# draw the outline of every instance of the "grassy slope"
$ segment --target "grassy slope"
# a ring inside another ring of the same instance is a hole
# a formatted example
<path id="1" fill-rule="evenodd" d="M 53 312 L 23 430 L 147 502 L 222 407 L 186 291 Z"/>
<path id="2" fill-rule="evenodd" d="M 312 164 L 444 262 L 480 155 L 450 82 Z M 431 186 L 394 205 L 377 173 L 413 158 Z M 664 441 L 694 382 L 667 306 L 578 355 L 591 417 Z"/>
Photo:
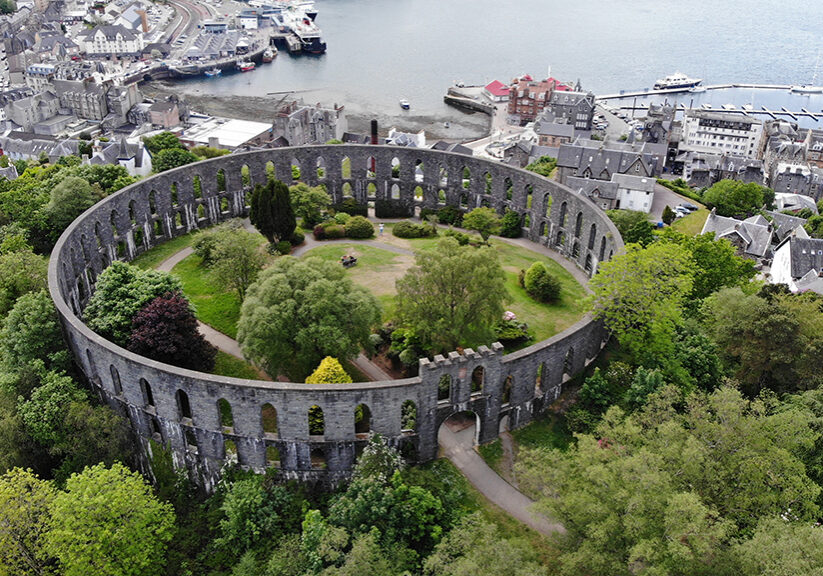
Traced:
<path id="1" fill-rule="evenodd" d="M 686 216 L 675 221 L 672 225 L 674 229 L 682 233 L 692 236 L 700 234 L 707 218 L 708 218 L 709 212 L 706 208 L 701 208 L 696 211 Z"/>
<path id="2" fill-rule="evenodd" d="M 194 232 L 175 238 L 155 247 L 139 256 L 130 263 L 143 269 L 151 269 L 155 268 L 162 262 L 193 243 L 197 236 L 197 232 Z"/>
<path id="3" fill-rule="evenodd" d="M 240 309 L 240 299 L 236 292 L 223 290 L 208 269 L 201 266 L 201 258 L 193 253 L 174 267 L 172 273 L 179 278 L 183 286 L 183 291 L 196 308 L 198 319 L 232 338 L 236 338 Z"/>
<path id="4" fill-rule="evenodd" d="M 218 375 L 246 379 L 258 380 L 262 377 L 255 368 L 246 362 L 222 351 L 218 351 L 214 369 L 211 373 Z"/>

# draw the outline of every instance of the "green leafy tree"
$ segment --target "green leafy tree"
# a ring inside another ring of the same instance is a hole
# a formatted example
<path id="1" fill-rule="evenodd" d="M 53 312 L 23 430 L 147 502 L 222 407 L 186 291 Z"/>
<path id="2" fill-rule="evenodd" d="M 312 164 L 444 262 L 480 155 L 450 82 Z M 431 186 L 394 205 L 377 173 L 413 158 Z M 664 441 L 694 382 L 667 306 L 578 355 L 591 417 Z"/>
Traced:
<path id="1" fill-rule="evenodd" d="M 811 237 L 816 238 L 823 238 L 823 216 L 819 215 L 811 216 L 804 225 L 805 230 Z"/>
<path id="2" fill-rule="evenodd" d="M 146 271 L 116 260 L 99 275 L 95 290 L 84 311 L 84 320 L 92 330 L 122 346 L 126 346 L 130 334 L 132 321 L 138 311 L 150 301 L 167 293 L 182 293 L 182 287 L 177 279 L 166 273 L 155 271 Z"/>
<path id="3" fill-rule="evenodd" d="M 355 285 L 340 266 L 316 258 L 296 259 L 288 255 L 277 259 L 273 265 L 261 272 L 256 282 L 250 287 L 244 300 L 238 325 L 238 339 L 245 355 L 262 366 L 272 375 L 284 371 L 297 381 L 301 381 L 327 356 L 347 359 L 356 356 L 361 347 L 368 346 L 368 338 L 372 327 L 380 322 L 380 310 L 376 299 L 365 289 Z"/>
<path id="4" fill-rule="evenodd" d="M 323 212 L 327 210 L 331 204 L 332 200 L 324 186 L 310 187 L 303 183 L 299 183 L 289 188 L 293 211 L 296 216 L 302 219 L 304 228 L 310 228 L 321 221 Z"/>
<path id="5" fill-rule="evenodd" d="M 626 246 L 626 252 L 615 256 L 611 261 L 602 263 L 598 266 L 598 274 L 589 282 L 594 294 L 593 312 L 595 317 L 603 320 L 607 327 L 618 339 L 621 345 L 639 363 L 649 362 L 652 367 L 673 354 L 675 331 L 682 318 L 686 298 L 692 289 L 694 265 L 689 252 L 677 245 L 655 243 L 646 248 L 631 244 Z"/>
<path id="6" fill-rule="evenodd" d="M 608 216 L 616 226 L 621 236 L 625 239 L 632 229 L 639 224 L 648 223 L 648 215 L 639 211 L 617 209 L 605 211 Z"/>
<path id="7" fill-rule="evenodd" d="M 216 277 L 222 285 L 236 290 L 242 302 L 245 297 L 247 289 L 256 279 L 265 262 L 265 257 L 260 248 L 258 237 L 242 229 L 233 230 L 225 229 L 214 235 L 214 244 L 211 267 Z"/>
<path id="8" fill-rule="evenodd" d="M 301 536 L 297 534 L 290 534 L 285 536 L 278 541 L 277 546 L 269 557 L 263 576 L 304 576 L 309 568 L 307 555 L 304 552 L 301 543 Z"/>
<path id="9" fill-rule="evenodd" d="M 57 491 L 50 482 L 40 479 L 30 470 L 15 468 L 0 476 L 0 546 L 0 573 L 9 575 L 34 576 L 56 575 L 52 560 L 44 549 L 44 538 L 49 524 L 50 508 L 55 498 Z"/>
<path id="10" fill-rule="evenodd" d="M 338 360 L 332 357 L 327 356 L 322 360 L 317 368 L 311 375 L 306 378 L 306 383 L 315 384 L 342 383 L 351 383 L 352 379 L 346 372 Z"/>
<path id="11" fill-rule="evenodd" d="M 664 223 L 668 225 L 672 224 L 676 218 L 675 212 L 667 205 L 666 205 L 663 210 L 661 218 Z"/>
<path id="12" fill-rule="evenodd" d="M 557 159 L 549 156 L 541 156 L 538 160 L 526 166 L 525 169 L 536 173 L 548 178 L 556 168 L 557 164 Z"/>
<path id="13" fill-rule="evenodd" d="M 532 264 L 526 272 L 524 276 L 524 287 L 527 293 L 534 298 L 542 302 L 555 302 L 560 299 L 561 291 L 561 283 L 549 270 L 545 263 L 537 261 Z"/>
<path id="14" fill-rule="evenodd" d="M 760 520 L 783 514 L 790 508 L 793 520 L 804 524 L 820 511 L 815 502 L 821 490 L 807 475 L 801 459 L 819 435 L 809 427 L 813 416 L 804 409 L 775 410 L 762 400 L 748 401 L 734 388 L 722 387 L 710 395 L 692 394 L 683 409 L 682 393 L 668 386 L 651 395 L 643 409 L 631 416 L 616 407 L 610 408 L 593 435 L 578 435 L 577 443 L 565 450 L 522 451 L 517 474 L 523 488 L 539 496 L 539 505 L 567 529 L 561 541 L 560 573 L 628 575 L 639 572 L 650 574 L 725 574 L 725 552 L 736 539 L 754 530 Z"/>
<path id="15" fill-rule="evenodd" d="M 491 574 L 502 576 L 546 576 L 549 572 L 535 560 L 533 551 L 521 543 L 502 538 L 497 526 L 486 521 L 480 513 L 475 513 L 464 518 L 442 541 L 424 563 L 424 575 L 429 576 L 466 576 L 472 574 Z"/>
<path id="16" fill-rule="evenodd" d="M 8 253 L 0 254 L 0 317 L 4 317 L 14 305 L 17 299 L 28 293 L 46 289 L 47 285 L 47 260 L 43 257 L 35 254 L 29 249 Z"/>
<path id="17" fill-rule="evenodd" d="M 152 160 L 152 165 L 154 173 L 160 173 L 198 161 L 198 157 L 187 150 L 175 148 L 161 150 L 155 154 Z"/>
<path id="18" fill-rule="evenodd" d="M 204 159 L 209 159 L 218 157 L 230 154 L 230 150 L 216 148 L 207 146 L 198 146 L 191 148 L 191 152 L 199 158 Z"/>
<path id="19" fill-rule="evenodd" d="M 502 237 L 515 238 L 522 236 L 522 226 L 520 216 L 517 212 L 507 209 L 501 220 L 501 227 L 500 234 Z"/>
<path id="20" fill-rule="evenodd" d="M 647 220 L 642 220 L 633 225 L 622 237 L 626 243 L 636 243 L 642 246 L 647 246 L 655 240 L 654 229 L 651 223 Z"/>
<path id="21" fill-rule="evenodd" d="M 467 246 L 460 246 L 456 239 L 446 237 L 440 240 L 435 249 L 418 251 L 415 256 L 415 264 L 397 283 L 397 311 L 399 323 L 411 329 L 431 352 L 449 351 L 460 345 L 489 344 L 494 336 L 494 326 L 502 315 L 504 302 L 508 297 L 505 285 L 505 277 L 495 251 L 487 247 L 477 249 Z"/>
<path id="22" fill-rule="evenodd" d="M 82 402 L 86 400 L 85 393 L 70 376 L 53 372 L 48 372 L 43 376 L 41 384 L 34 389 L 29 399 L 25 400 L 21 397 L 19 402 L 18 411 L 29 434 L 35 441 L 43 445 L 48 446 L 63 439 L 63 422 L 65 413 L 72 402 Z"/>
<path id="23" fill-rule="evenodd" d="M 478 232 L 486 244 L 490 235 L 499 233 L 501 226 L 501 219 L 495 210 L 487 207 L 478 207 L 466 214 L 463 218 L 463 227 L 470 230 L 474 230 Z"/>
<path id="24" fill-rule="evenodd" d="M 349 536 L 345 529 L 333 525 L 327 521 L 319 510 L 307 510 L 302 525 L 301 549 L 311 573 L 318 573 L 326 565 L 337 565 L 344 557 L 344 550 L 348 543 Z"/>
<path id="25" fill-rule="evenodd" d="M 256 185 L 251 197 L 250 218 L 252 223 L 272 244 L 290 238 L 296 227 L 296 220 L 292 208 L 288 186 L 277 180 L 270 180 L 267 185 Z"/>
<path id="26" fill-rule="evenodd" d="M 740 542 L 734 550 L 739 562 L 738 573 L 744 576 L 786 576 L 798 574 L 815 575 L 823 574 L 823 533 L 818 526 L 793 524 L 781 518 L 776 517 L 765 519 L 760 523 L 751 538 Z"/>
<path id="27" fill-rule="evenodd" d="M 29 233 L 27 229 L 18 223 L 14 222 L 0 226 L 0 255 L 15 252 L 27 250 L 31 250 L 31 246 L 28 241 L 29 237 Z"/>
<path id="28" fill-rule="evenodd" d="M 379 531 L 374 528 L 371 532 L 355 537 L 350 550 L 346 555 L 340 566 L 331 566 L 322 572 L 322 576 L 386 576 L 410 574 L 398 565 L 396 560 L 386 553 L 379 543 Z"/>
<path id="29" fill-rule="evenodd" d="M 172 149 L 185 149 L 185 148 L 176 135 L 167 131 L 165 131 L 151 137 L 144 137 L 143 140 L 145 147 L 153 154 L 157 154 L 163 150 Z"/>
<path id="30" fill-rule="evenodd" d="M 716 209 L 718 215 L 729 217 L 746 217 L 763 206 L 767 203 L 766 188 L 755 183 L 746 183 L 734 180 L 720 180 L 703 193 L 703 200 L 708 207 Z M 770 196 L 773 200 L 773 193 L 769 189 Z"/>
<path id="31" fill-rule="evenodd" d="M 173 535 L 174 515 L 171 505 L 158 501 L 152 493 L 151 488 L 138 473 L 129 470 L 118 462 L 109 468 L 103 465 L 92 466 L 66 480 L 66 491 L 57 495 L 51 507 L 52 520 L 46 538 L 46 551 L 59 559 L 63 575 L 68 576 L 85 576 L 90 573 L 114 576 L 147 576 L 161 573 L 167 544 Z"/>
<path id="32" fill-rule="evenodd" d="M 102 165 L 92 164 L 90 165 L 80 165 L 72 168 L 69 173 L 85 180 L 94 187 L 98 188 L 104 196 L 106 196 L 137 180 L 130 176 L 127 169 L 123 166 L 118 164 L 108 164 Z"/>
<path id="33" fill-rule="evenodd" d="M 27 370 L 41 362 L 45 369 L 68 369 L 69 359 L 55 307 L 48 293 L 44 289 L 21 296 L 7 316 L 0 332 L 0 364 L 7 370 L 14 372 Z"/>
<path id="34" fill-rule="evenodd" d="M 368 239 L 374 237 L 374 225 L 366 218 L 362 216 L 354 216 L 349 219 L 345 225 L 346 236 L 355 239 Z"/>

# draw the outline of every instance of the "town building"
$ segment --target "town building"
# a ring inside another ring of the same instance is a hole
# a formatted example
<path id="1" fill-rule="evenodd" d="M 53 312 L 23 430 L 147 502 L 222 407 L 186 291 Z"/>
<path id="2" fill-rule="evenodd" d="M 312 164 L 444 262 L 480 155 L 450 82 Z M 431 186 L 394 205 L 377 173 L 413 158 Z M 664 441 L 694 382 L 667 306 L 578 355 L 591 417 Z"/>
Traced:
<path id="1" fill-rule="evenodd" d="M 795 163 L 779 162 L 775 168 L 771 178 L 770 184 L 775 193 L 790 194 L 798 194 L 810 197 L 815 202 L 823 197 L 823 170 L 815 165 L 810 165 L 806 163 Z"/>
<path id="2" fill-rule="evenodd" d="M 535 120 L 544 109 L 554 91 L 571 91 L 570 87 L 551 77 L 540 81 L 535 81 L 529 74 L 519 78 L 514 79 L 509 89 L 508 114 L 522 125 Z"/>
<path id="3" fill-rule="evenodd" d="M 341 139 L 347 128 L 347 122 L 343 106 L 324 107 L 319 104 L 313 106 L 305 104 L 301 101 L 291 101 L 281 106 L 275 115 L 273 126 L 274 139 L 283 137 L 287 142 L 289 146 L 297 146 L 309 144 L 322 144 L 333 139 Z"/>
<path id="4" fill-rule="evenodd" d="M 556 122 L 562 121 L 573 126 L 576 131 L 591 131 L 595 108 L 595 97 L 593 93 L 561 90 L 554 90 L 551 94 L 546 108 L 552 112 Z"/>
<path id="5" fill-rule="evenodd" d="M 509 100 L 510 92 L 510 88 L 498 80 L 494 80 L 484 87 L 483 93 L 486 97 L 495 102 L 506 102 Z"/>
<path id="6" fill-rule="evenodd" d="M 180 124 L 180 118 L 179 111 L 176 100 L 162 100 L 156 102 L 149 107 L 149 117 L 152 125 L 164 128 L 170 128 Z"/>
<path id="7" fill-rule="evenodd" d="M 580 177 L 611 181 L 613 174 L 626 174 L 654 179 L 661 174 L 665 153 L 651 145 L 646 143 L 631 143 L 607 142 L 578 138 L 573 143 L 560 146 L 557 158 L 558 173 L 560 182 L 565 184 L 567 177 Z"/>
<path id="8" fill-rule="evenodd" d="M 771 248 L 773 232 L 772 224 L 759 214 L 741 221 L 733 218 L 723 217 L 716 214 L 716 209 L 712 209 L 702 229 L 701 234 L 714 233 L 716 240 L 725 239 L 731 242 L 736 248 L 739 255 L 750 259 L 759 260 L 772 258 Z"/>
<path id="9" fill-rule="evenodd" d="M 609 181 L 598 180 L 589 178 L 569 177 L 566 183 L 570 188 L 589 198 L 603 210 L 620 209 L 639 211 L 649 213 L 653 202 L 656 179 L 645 177 L 614 173 Z"/>
<path id="10" fill-rule="evenodd" d="M 731 155 L 757 159 L 763 132 L 762 121 L 743 115 L 699 110 L 690 110 L 685 113 L 680 144 L 680 152 L 688 151 Z"/>
<path id="11" fill-rule="evenodd" d="M 35 63 L 27 66 L 25 73 L 25 83 L 35 91 L 39 91 L 50 85 L 55 75 L 55 65 L 50 63 Z"/>
<path id="12" fill-rule="evenodd" d="M 132 176 L 148 176 L 152 171 L 152 156 L 141 140 L 130 144 L 125 138 L 121 138 L 99 146 L 88 162 L 93 165 L 113 165 L 118 164 L 126 168 Z"/>
<path id="13" fill-rule="evenodd" d="M 142 33 L 130 30 L 121 25 L 100 25 L 78 35 L 82 47 L 85 54 L 90 57 L 139 57 L 144 45 Z"/>
<path id="14" fill-rule="evenodd" d="M 196 122 L 193 126 L 179 134 L 180 141 L 190 147 L 197 146 L 207 146 L 224 149 L 233 150 L 256 147 L 263 147 L 269 145 L 272 140 L 272 129 L 271 124 L 244 120 L 195 116 L 193 113 L 190 118 Z"/>
<path id="15" fill-rule="evenodd" d="M 811 238 L 800 225 L 791 232 L 774 250 L 774 257 L 770 268 L 771 282 L 777 284 L 785 284 L 793 292 L 813 291 L 819 294 L 823 294 L 823 239 Z"/>
<path id="16" fill-rule="evenodd" d="M 682 177 L 691 187 L 698 188 L 709 187 L 720 180 L 729 179 L 750 183 L 764 184 L 764 173 L 762 160 L 733 155 L 689 151 L 683 153 L 676 158 L 676 162 L 682 165 Z"/>

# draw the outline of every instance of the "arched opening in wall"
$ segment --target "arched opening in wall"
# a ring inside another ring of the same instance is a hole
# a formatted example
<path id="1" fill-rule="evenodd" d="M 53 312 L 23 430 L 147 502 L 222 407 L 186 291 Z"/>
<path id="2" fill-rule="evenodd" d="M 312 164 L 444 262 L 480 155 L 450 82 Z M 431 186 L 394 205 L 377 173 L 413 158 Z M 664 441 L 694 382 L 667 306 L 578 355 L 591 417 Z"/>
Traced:
<path id="1" fill-rule="evenodd" d="M 130 223 L 133 228 L 137 224 L 136 217 L 136 200 L 131 200 L 128 205 L 128 215 Z"/>
<path id="2" fill-rule="evenodd" d="M 243 165 L 240 170 L 241 182 L 244 187 L 250 187 L 252 184 L 251 177 L 251 173 L 250 169 L 248 165 Z"/>
<path id="3" fill-rule="evenodd" d="M 576 217 L 575 229 L 574 233 L 575 237 L 580 237 L 582 232 L 583 216 L 582 212 L 579 212 Z"/>
<path id="4" fill-rule="evenodd" d="M 526 207 L 529 211 L 532 207 L 533 199 L 533 189 L 532 185 L 527 185 L 526 188 Z"/>
<path id="5" fill-rule="evenodd" d="M 104 245 L 101 232 L 101 226 L 99 222 L 95 220 L 94 228 L 94 232 L 97 246 L 98 250 L 102 249 Z"/>
<path id="6" fill-rule="evenodd" d="M 267 181 L 273 181 L 277 179 L 276 168 L 273 161 L 268 161 L 265 165 L 265 170 Z"/>
<path id="7" fill-rule="evenodd" d="M 567 352 L 564 358 L 563 371 L 564 375 L 570 377 L 573 375 L 574 363 L 574 348 L 570 347 Z"/>
<path id="8" fill-rule="evenodd" d="M 416 182 L 420 183 L 424 182 L 424 173 L 425 167 L 423 161 L 418 158 L 415 163 L 415 167 L 414 176 Z"/>
<path id="9" fill-rule="evenodd" d="M 225 192 L 227 189 L 226 182 L 226 178 L 224 169 L 220 169 L 216 174 L 216 183 L 218 192 Z"/>
<path id="10" fill-rule="evenodd" d="M 162 429 L 161 428 L 159 422 L 156 417 L 151 417 L 149 421 L 150 423 L 150 432 L 152 437 L 156 442 L 163 443 Z"/>
<path id="11" fill-rule="evenodd" d="M 372 179 L 376 178 L 376 158 L 373 156 L 368 156 L 366 165 L 367 177 L 368 179 Z"/>
<path id="12" fill-rule="evenodd" d="M 367 195 L 370 199 L 374 199 L 376 197 L 377 189 L 376 185 L 372 182 L 370 182 L 367 186 Z"/>
<path id="13" fill-rule="evenodd" d="M 438 190 L 438 203 L 445 204 L 447 200 L 446 192 L 442 188 Z"/>
<path id="14" fill-rule="evenodd" d="M 423 200 L 424 192 L 422 187 L 420 186 L 416 186 L 414 190 L 414 196 L 415 200 Z"/>
<path id="15" fill-rule="evenodd" d="M 79 243 L 81 252 L 83 255 L 83 259 L 87 264 L 90 260 L 87 248 L 87 238 L 85 234 L 81 234 Z"/>
<path id="16" fill-rule="evenodd" d="M 399 179 L 401 172 L 401 162 L 398 157 L 393 157 L 391 161 L 391 177 L 394 179 Z"/>
<path id="17" fill-rule="evenodd" d="M 265 403 L 261 409 L 261 427 L 266 438 L 278 438 L 278 421 L 276 409 L 269 403 Z"/>
<path id="18" fill-rule="evenodd" d="M 451 396 L 451 390 L 452 380 L 450 375 L 444 375 L 440 377 L 438 384 L 438 395 L 437 397 L 438 401 L 446 401 L 450 400 Z"/>
<path id="19" fill-rule="evenodd" d="M 172 206 L 179 206 L 179 187 L 177 182 L 173 182 L 170 187 L 171 198 L 171 202 Z"/>
<path id="20" fill-rule="evenodd" d="M 505 405 L 510 403 L 511 399 L 511 395 L 514 382 L 513 376 L 509 375 L 504 382 L 502 393 L 502 404 Z"/>
<path id="21" fill-rule="evenodd" d="M 477 366 L 473 371 L 471 377 L 471 394 L 479 393 L 483 393 L 484 379 L 484 368 L 481 366 Z"/>
<path id="22" fill-rule="evenodd" d="M 543 196 L 543 210 L 545 218 L 549 218 L 553 201 L 552 195 L 548 193 Z"/>
<path id="23" fill-rule="evenodd" d="M 544 237 L 548 237 L 549 233 L 549 226 L 547 222 L 543 222 L 541 228 L 540 236 Z"/>
<path id="24" fill-rule="evenodd" d="M 601 238 L 601 240 L 599 254 L 599 261 L 603 261 L 605 255 L 606 245 L 606 240 L 605 236 Z"/>
<path id="25" fill-rule="evenodd" d="M 449 176 L 448 169 L 444 166 L 441 165 L 439 168 L 439 186 L 443 188 L 448 187 L 448 180 Z"/>
<path id="26" fill-rule="evenodd" d="M 234 440 L 228 439 L 224 439 L 223 444 L 224 458 L 229 461 L 236 461 L 237 457 L 237 449 L 236 444 Z"/>
<path id="27" fill-rule="evenodd" d="M 188 396 L 186 392 L 182 390 L 178 390 L 176 393 L 176 398 L 178 413 L 178 417 L 181 421 L 186 419 L 191 420 L 192 418 L 192 413 L 190 404 Z"/>
<path id="28" fill-rule="evenodd" d="M 112 383 L 112 390 L 116 396 L 121 396 L 123 391 L 122 390 L 122 386 L 118 370 L 114 365 L 110 365 L 110 371 Z"/>
<path id="29" fill-rule="evenodd" d="M 217 408 L 221 426 L 224 432 L 231 433 L 233 432 L 233 415 L 230 403 L 225 399 L 222 398 L 217 401 Z"/>
<path id="30" fill-rule="evenodd" d="M 327 173 L 325 160 L 322 156 L 318 156 L 316 160 L 316 168 L 317 178 L 320 180 L 325 180 L 327 176 Z"/>
<path id="31" fill-rule="evenodd" d="M 196 436 L 193 430 L 189 429 L 185 429 L 184 434 L 187 446 L 189 452 L 197 453 L 198 447 Z"/>
<path id="32" fill-rule="evenodd" d="M 110 214 L 110 223 L 112 235 L 116 238 L 118 236 L 118 232 L 116 224 L 117 216 L 117 212 L 116 210 L 112 210 Z"/>
<path id="33" fill-rule="evenodd" d="M 301 166 L 299 162 L 296 158 L 292 158 L 291 163 L 291 179 L 294 181 L 300 181 L 302 174 L 301 170 Z"/>
<path id="34" fill-rule="evenodd" d="M 489 172 L 485 172 L 484 175 L 485 194 L 490 195 L 492 194 L 493 184 L 493 178 Z"/>
<path id="35" fill-rule="evenodd" d="M 483 198 L 480 203 L 480 206 L 483 207 L 489 208 L 491 207 L 490 200 L 486 198 Z"/>
<path id="36" fill-rule="evenodd" d="M 221 197 L 220 200 L 220 211 L 222 214 L 226 214 L 230 212 L 230 207 L 229 200 L 225 197 Z"/>
<path id="37" fill-rule="evenodd" d="M 346 155 L 341 161 L 341 174 L 342 178 L 346 179 L 350 179 L 352 176 L 352 172 L 351 159 Z"/>
<path id="38" fill-rule="evenodd" d="M 343 197 L 346 198 L 352 198 L 353 196 L 353 189 L 350 183 L 346 182 L 347 183 L 344 183 L 342 187 Z"/>
<path id="39" fill-rule="evenodd" d="M 590 228 L 589 238 L 588 243 L 588 249 L 590 250 L 594 249 L 596 238 L 597 229 L 596 224 L 593 223 Z"/>
<path id="40" fill-rule="evenodd" d="M 465 165 L 462 170 L 462 174 L 461 184 L 463 189 L 469 189 L 471 185 L 471 170 Z"/>
<path id="41" fill-rule="evenodd" d="M 266 455 L 267 467 L 276 468 L 281 468 L 281 459 L 280 450 L 276 446 L 270 445 L 266 445 Z"/>
<path id="42" fill-rule="evenodd" d="M 156 216 L 157 214 L 156 196 L 156 192 L 153 188 L 149 193 L 148 199 L 149 203 L 149 207 L 151 215 Z"/>
<path id="43" fill-rule="evenodd" d="M 354 413 L 355 427 L 355 432 L 359 437 L 360 435 L 367 436 L 371 431 L 371 415 L 369 407 L 365 404 L 359 404 L 355 409 Z"/>
<path id="44" fill-rule="evenodd" d="M 418 418 L 418 412 L 416 403 L 411 400 L 407 400 L 403 402 L 401 409 L 401 430 L 404 432 L 414 432 L 417 430 Z"/>
<path id="45" fill-rule="evenodd" d="M 399 200 L 400 198 L 400 188 L 398 184 L 392 184 L 391 189 L 391 199 L 394 200 Z"/>
<path id="46" fill-rule="evenodd" d="M 538 397 L 542 395 L 543 387 L 543 382 L 544 376 L 548 374 L 548 369 L 544 363 L 540 363 L 537 369 L 535 377 L 534 390 L 534 396 Z"/>
<path id="47" fill-rule="evenodd" d="M 150 385 L 145 379 L 141 378 L 139 381 L 142 394 L 143 403 L 145 407 L 149 407 L 154 408 L 155 405 L 152 390 Z"/>
<path id="48" fill-rule="evenodd" d="M 567 206 L 567 202 L 563 202 L 560 207 L 559 217 L 558 221 L 558 225 L 565 228 L 566 224 Z"/>
<path id="49" fill-rule="evenodd" d="M 206 215 L 205 207 L 201 204 L 198 204 L 196 214 L 198 221 L 205 219 Z"/>
<path id="50" fill-rule="evenodd" d="M 324 413 L 321 407 L 317 405 L 314 405 L 309 408 L 308 414 L 309 434 L 311 436 L 323 436 L 325 432 L 325 424 Z"/>
<path id="51" fill-rule="evenodd" d="M 460 446 L 470 449 L 472 447 L 477 445 L 480 436 L 481 422 L 479 417 L 474 411 L 463 411 L 451 415 L 442 422 L 438 429 L 438 444 L 448 450 Z"/>
<path id="52" fill-rule="evenodd" d="M 96 366 L 89 349 L 86 349 L 85 353 L 87 362 L 87 375 L 89 379 L 93 381 L 96 385 L 100 386 L 101 382 L 97 372 Z"/>
<path id="53" fill-rule="evenodd" d="M 587 274 L 591 274 L 593 267 L 593 263 L 591 254 L 587 254 L 585 261 L 585 265 L 584 269 Z"/>
<path id="54" fill-rule="evenodd" d="M 116 255 L 119 260 L 125 258 L 127 251 L 127 246 L 125 240 L 121 240 L 117 242 L 116 249 Z"/>
<path id="55" fill-rule="evenodd" d="M 565 240 L 565 236 L 564 232 L 561 230 L 557 232 L 557 233 L 555 241 L 555 246 L 559 247 L 560 246 L 564 245 Z"/>
<path id="56" fill-rule="evenodd" d="M 310 458 L 311 468 L 314 470 L 322 470 L 327 468 L 327 460 L 325 450 L 323 446 L 313 446 L 310 451 Z"/>
<path id="57" fill-rule="evenodd" d="M 202 198 L 202 183 L 199 175 L 195 175 L 193 178 L 193 189 L 194 199 L 198 199 Z"/>
<path id="58" fill-rule="evenodd" d="M 507 201 L 512 201 L 513 197 L 513 184 L 511 179 L 507 177 L 504 181 L 505 191 Z"/>
<path id="59" fill-rule="evenodd" d="M 181 212 L 177 212 L 175 213 L 174 224 L 176 229 L 180 229 L 183 228 L 184 224 Z"/>
<path id="60" fill-rule="evenodd" d="M 468 194 L 466 193 L 461 193 L 460 196 L 459 203 L 459 207 L 462 209 L 467 209 L 468 207 Z"/>
<path id="61" fill-rule="evenodd" d="M 81 302 L 85 301 L 87 295 L 86 294 L 85 286 L 81 275 L 76 280 L 76 285 L 78 297 Z"/>
<path id="62" fill-rule="evenodd" d="M 529 213 L 525 213 L 522 218 L 522 227 L 529 228 L 530 228 L 531 222 L 531 218 Z"/>
<path id="63" fill-rule="evenodd" d="M 132 232 L 134 243 L 135 246 L 139 246 L 144 245 L 144 233 L 142 227 L 135 227 Z"/>
<path id="64" fill-rule="evenodd" d="M 579 257 L 580 251 L 580 247 L 579 243 L 576 239 L 573 244 L 572 253 L 572 258 L 576 259 L 577 258 Z"/>
<path id="65" fill-rule="evenodd" d="M 608 259 L 611 260 L 613 256 L 613 252 L 611 249 L 609 252 Z"/>

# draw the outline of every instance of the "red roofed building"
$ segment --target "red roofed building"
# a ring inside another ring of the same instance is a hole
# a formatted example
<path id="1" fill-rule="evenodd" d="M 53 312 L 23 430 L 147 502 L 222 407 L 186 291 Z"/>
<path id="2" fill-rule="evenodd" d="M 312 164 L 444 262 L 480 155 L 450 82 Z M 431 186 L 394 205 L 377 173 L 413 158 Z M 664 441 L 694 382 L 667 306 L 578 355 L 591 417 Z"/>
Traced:
<path id="1" fill-rule="evenodd" d="M 571 91 L 572 88 L 551 77 L 541 81 L 536 81 L 529 75 L 514 79 L 509 89 L 508 115 L 518 116 L 521 124 L 534 121 L 540 114 L 545 106 L 549 101 L 554 91 Z"/>
<path id="2" fill-rule="evenodd" d="M 495 102 L 504 102 L 509 100 L 510 88 L 498 80 L 494 80 L 484 87 L 484 94 Z"/>

